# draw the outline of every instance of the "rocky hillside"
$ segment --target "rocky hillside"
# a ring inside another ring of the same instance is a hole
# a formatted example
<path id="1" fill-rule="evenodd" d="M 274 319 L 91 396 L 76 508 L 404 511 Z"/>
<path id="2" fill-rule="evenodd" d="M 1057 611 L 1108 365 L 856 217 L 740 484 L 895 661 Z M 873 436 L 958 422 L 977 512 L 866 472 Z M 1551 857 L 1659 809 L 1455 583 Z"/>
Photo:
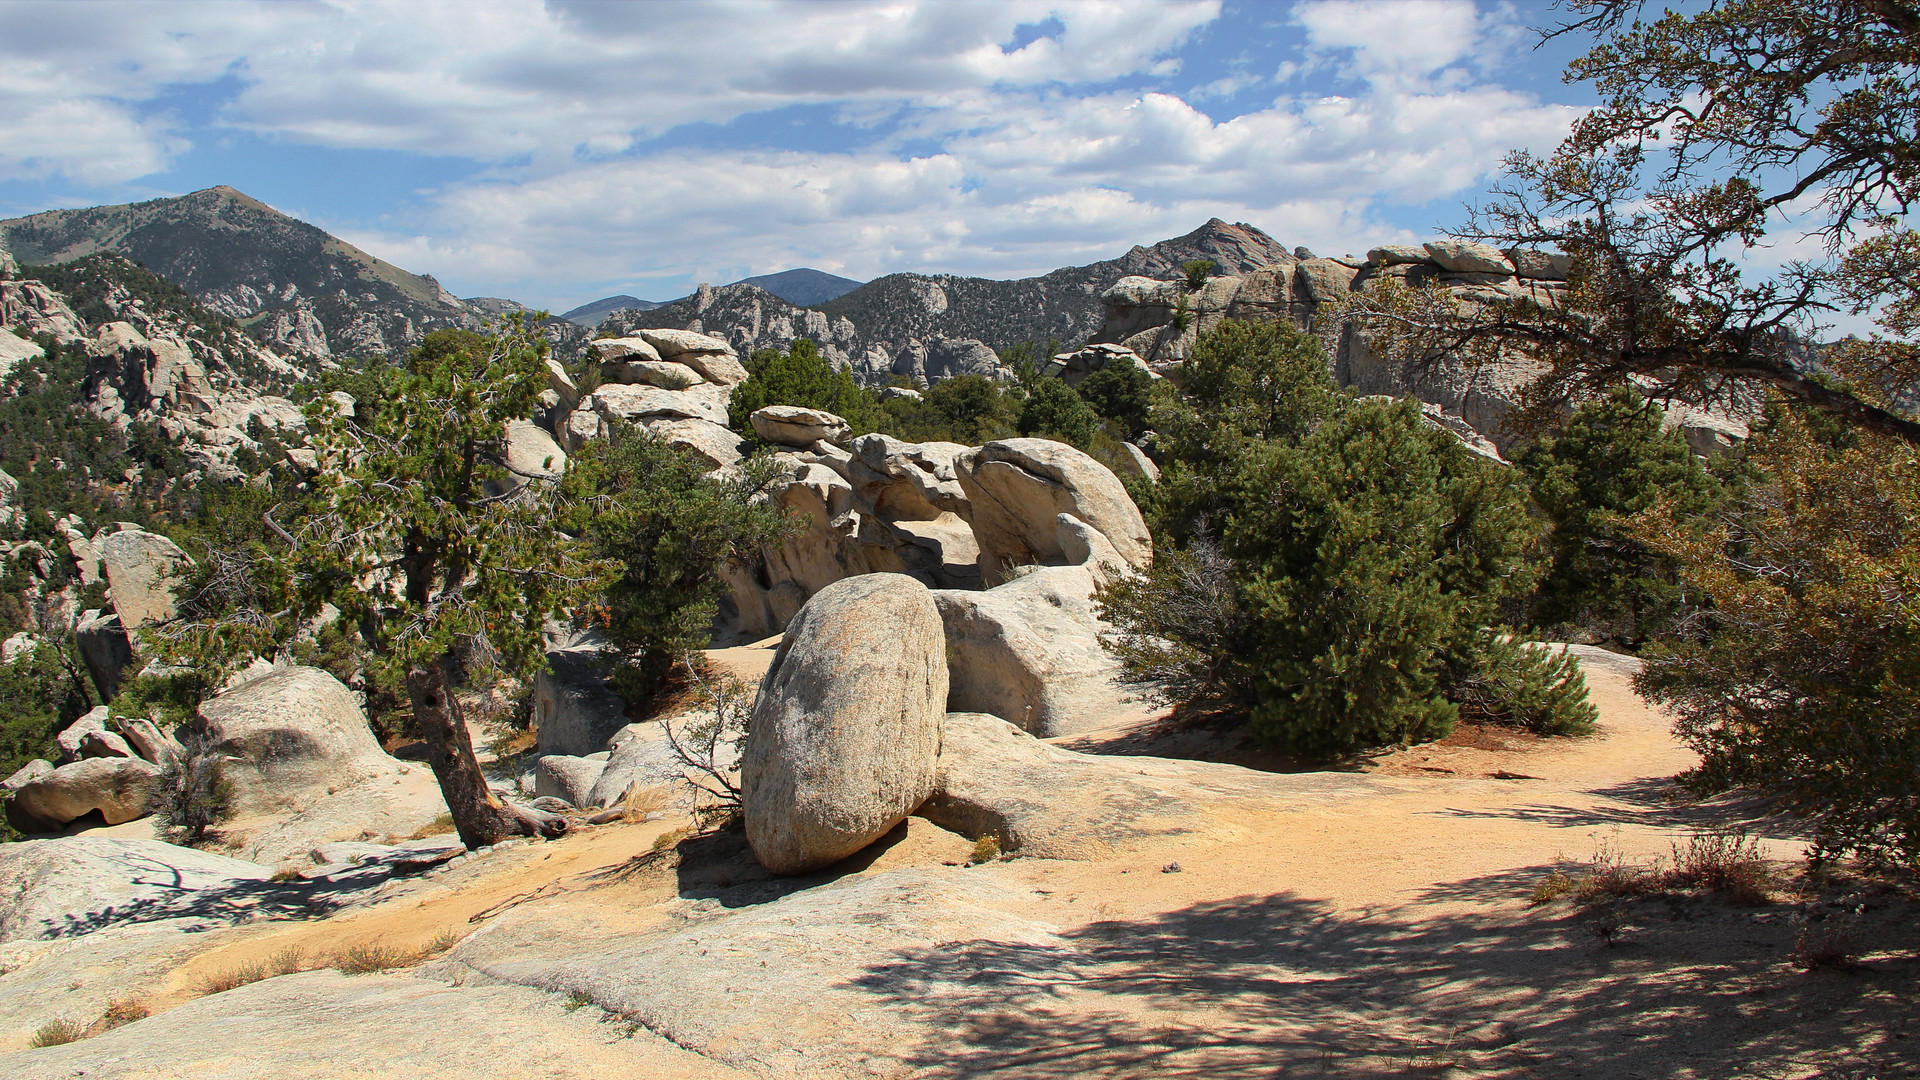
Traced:
<path id="1" fill-rule="evenodd" d="M 875 280 L 813 309 L 800 306 L 747 282 L 715 288 L 703 285 L 694 295 L 644 311 L 614 311 L 600 326 L 620 335 L 644 328 L 684 329 L 725 337 L 742 353 L 765 347 L 786 348 L 796 336 L 812 338 L 836 365 L 850 366 L 862 383 L 879 386 L 899 377 L 918 382 L 964 374 L 1010 375 L 995 352 L 1025 342 L 1074 346 L 1098 334 L 1105 318 L 1101 295 L 1119 279 L 1130 276 L 1177 278 L 1188 260 L 1210 259 L 1222 275 L 1238 275 L 1294 259 L 1294 254 L 1256 227 L 1212 220 L 1188 235 L 1133 249 L 1121 257 L 1084 266 L 1062 268 L 1036 278 L 1001 280 L 945 275 L 894 274 Z"/>
<path id="2" fill-rule="evenodd" d="M 872 340 L 897 342 L 938 337 L 978 339 L 997 349 L 1028 341 L 1043 344 L 1056 338 L 1065 346 L 1088 340 L 1102 324 L 1101 293 L 1121 277 L 1177 278 L 1185 261 L 1211 259 L 1221 274 L 1239 274 L 1293 258 L 1288 249 L 1253 225 L 1224 223 L 1216 217 L 1189 234 L 1146 247 L 1136 246 L 1123 256 L 1083 266 L 1061 268 L 1038 277 L 1006 281 L 950 275 L 897 274 L 885 276 L 822 306 L 829 318 L 847 317 Z"/>
<path id="3" fill-rule="evenodd" d="M 63 264 L 103 252 L 127 256 L 181 287 L 211 310 L 238 320 L 269 345 L 314 356 L 385 354 L 418 342 L 428 330 L 445 326 L 478 326 L 483 312 L 447 292 L 432 276 L 412 274 L 228 187 L 218 186 L 183 196 L 124 205 L 52 211 L 0 222 L 0 238 L 21 264 Z"/>

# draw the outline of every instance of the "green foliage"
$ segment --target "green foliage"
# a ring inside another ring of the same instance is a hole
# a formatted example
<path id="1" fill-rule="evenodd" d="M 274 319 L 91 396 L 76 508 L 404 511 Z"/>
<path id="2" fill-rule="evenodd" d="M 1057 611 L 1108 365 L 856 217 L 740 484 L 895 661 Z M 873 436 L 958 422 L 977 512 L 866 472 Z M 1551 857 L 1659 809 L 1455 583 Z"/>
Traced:
<path id="1" fill-rule="evenodd" d="M 1159 383 L 1139 364 L 1114 362 L 1088 375 L 1076 389 L 1078 393 L 1099 416 L 1108 422 L 1116 438 L 1130 438 L 1150 429 L 1152 409 L 1162 393 L 1156 388 Z"/>
<path id="2" fill-rule="evenodd" d="M 1487 632 L 1470 659 L 1472 668 L 1457 679 L 1452 695 L 1464 718 L 1513 725 L 1544 735 L 1583 735 L 1592 733 L 1599 714 L 1588 700 L 1584 678 L 1573 655 L 1552 652 L 1503 634 Z"/>
<path id="3" fill-rule="evenodd" d="M 1091 442 L 1101 418 L 1084 398 L 1062 380 L 1051 378 L 1036 379 L 1029 390 L 1017 416 L 1016 425 L 1020 435 L 1052 438 L 1084 448 Z"/>
<path id="4" fill-rule="evenodd" d="M 291 578 L 301 614 L 330 602 L 356 625 L 387 677 L 457 655 L 476 679 L 492 671 L 529 681 L 543 659 L 539 634 L 544 620 L 587 596 L 606 569 L 586 559 L 583 544 L 552 527 L 564 510 L 556 484 L 513 478 L 504 464 L 506 421 L 531 414 L 547 379 L 546 344 L 516 316 L 498 337 L 448 330 L 431 332 L 402 369 L 391 373 L 369 411 L 344 418 L 324 398 L 306 407 L 320 466 L 301 519 L 284 527 L 296 541 Z"/>
<path id="5" fill-rule="evenodd" d="M 749 457 L 735 475 L 722 479 L 708 477 L 709 465 L 638 428 L 622 428 L 591 444 L 571 462 L 565 485 L 579 494 L 566 527 L 585 537 L 594 556 L 620 568 L 605 588 L 596 617 L 619 655 L 612 674 L 616 686 L 630 701 L 643 702 L 657 694 L 676 664 L 687 662 L 707 643 L 727 587 L 721 571 L 729 560 L 745 560 L 787 535 L 793 527 L 777 509 L 757 497 L 779 478 L 781 468 L 768 456 Z"/>
<path id="6" fill-rule="evenodd" d="M 855 435 L 875 430 L 885 423 L 877 396 L 856 384 L 850 371 L 836 371 L 810 339 L 796 339 L 787 354 L 771 349 L 757 350 L 748 360 L 749 379 L 734 388 L 729 405 L 729 424 L 735 430 L 751 434 L 749 418 L 754 411 L 770 405 L 788 405 L 823 410 L 840 416 L 852 426 Z"/>
<path id="7" fill-rule="evenodd" d="M 1240 717 L 1257 737 L 1293 753 L 1322 758 L 1450 731 L 1467 685 L 1518 715 L 1539 717 L 1541 700 L 1507 701 L 1509 692 L 1533 693 L 1537 681 L 1525 671 L 1505 671 L 1520 658 L 1490 648 L 1488 628 L 1502 602 L 1526 585 L 1525 554 L 1531 537 L 1524 490 L 1511 472 L 1492 467 L 1425 422 L 1413 404 L 1356 401 L 1334 389 L 1317 342 L 1289 325 L 1228 323 L 1200 338 L 1183 372 L 1184 400 L 1159 412 L 1167 464 L 1152 507 L 1161 550 L 1147 577 L 1110 586 L 1099 595 L 1107 616 L 1121 631 L 1113 646 L 1131 679 L 1172 704 Z M 1571 687 L 1548 711 L 1562 714 L 1580 692 Z"/>
<path id="8" fill-rule="evenodd" d="M 1202 288 L 1217 267 L 1213 260 L 1204 259 L 1186 261 L 1182 265 L 1185 286 L 1188 291 L 1196 291 Z"/>
<path id="9" fill-rule="evenodd" d="M 878 430 L 910 442 L 945 441 L 973 445 L 1016 436 L 1022 399 L 1020 390 L 980 375 L 964 375 L 936 381 L 918 401 L 902 398 L 883 403 L 890 422 Z"/>
<path id="10" fill-rule="evenodd" d="M 1722 524 L 1710 531 L 1691 528 L 1665 503 L 1636 519 L 1634 534 L 1647 547 L 1675 559 L 1682 577 L 1712 602 L 1652 649 L 1638 686 L 1676 713 L 1676 733 L 1703 758 L 1688 780 L 1703 791 L 1745 786 L 1780 794 L 1817 819 L 1820 854 L 1837 857 L 1848 853 L 1920 866 L 1920 639 L 1920 496 L 1920 455 L 1905 441 L 1854 429 L 1838 446 L 1798 408 L 1757 432 L 1749 448 L 1753 476 L 1721 510 Z"/>
<path id="11" fill-rule="evenodd" d="M 0 778 L 4 778 L 36 758 L 59 759 L 54 737 L 93 706 L 77 655 L 71 655 L 71 641 L 42 641 L 28 654 L 16 657 L 12 664 L 0 665 Z"/>
<path id="12" fill-rule="evenodd" d="M 1661 411 L 1624 386 L 1576 411 L 1560 435 L 1536 441 L 1516 456 L 1515 463 L 1528 475 L 1534 499 L 1551 524 L 1548 541 L 1552 562 L 1536 589 L 1531 614 L 1535 625 L 1554 628 L 1555 637 L 1577 636 L 1634 646 L 1665 631 L 1688 607 L 1688 595 L 1671 559 L 1654 552 L 1632 537 L 1624 521 L 1658 503 L 1666 504 L 1685 527 L 1700 528 L 1719 502 L 1721 491 L 1676 430 L 1662 430 Z"/>

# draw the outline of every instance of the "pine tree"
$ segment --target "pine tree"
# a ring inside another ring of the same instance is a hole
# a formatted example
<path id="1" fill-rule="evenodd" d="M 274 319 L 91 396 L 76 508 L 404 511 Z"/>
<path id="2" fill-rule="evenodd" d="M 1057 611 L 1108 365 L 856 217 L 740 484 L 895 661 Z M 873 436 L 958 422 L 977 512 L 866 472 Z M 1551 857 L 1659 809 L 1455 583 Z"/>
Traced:
<path id="1" fill-rule="evenodd" d="M 1550 522 L 1551 564 L 1538 586 L 1530 608 L 1536 626 L 1575 629 L 1586 636 L 1634 647 L 1667 629 L 1687 605 L 1686 591 L 1670 558 L 1652 551 L 1631 535 L 1625 520 L 1663 502 L 1686 527 L 1698 527 L 1717 505 L 1721 490 L 1676 430 L 1663 430 L 1661 411 L 1629 388 L 1617 388 L 1607 397 L 1577 409 L 1560 435 L 1539 439 L 1516 456 L 1516 464 L 1529 476 L 1534 500 Z"/>
<path id="2" fill-rule="evenodd" d="M 1533 721 L 1579 727 L 1583 693 L 1573 672 L 1561 671 L 1543 689 L 1538 673 L 1487 679 L 1489 628 L 1503 600 L 1525 585 L 1525 552 L 1531 537 L 1524 488 L 1510 472 L 1485 463 L 1444 432 L 1427 425 L 1414 404 L 1356 400 L 1335 390 L 1317 342 L 1289 325 L 1228 323 L 1200 338 L 1181 375 L 1184 401 L 1157 414 L 1168 458 L 1153 509 L 1162 552 L 1146 577 L 1109 585 L 1099 599 L 1120 632 L 1113 646 L 1132 678 L 1169 703 L 1243 718 L 1258 738 L 1293 753 L 1320 758 L 1447 733 L 1471 680 L 1475 705 L 1515 692 L 1553 704 L 1561 714 Z"/>

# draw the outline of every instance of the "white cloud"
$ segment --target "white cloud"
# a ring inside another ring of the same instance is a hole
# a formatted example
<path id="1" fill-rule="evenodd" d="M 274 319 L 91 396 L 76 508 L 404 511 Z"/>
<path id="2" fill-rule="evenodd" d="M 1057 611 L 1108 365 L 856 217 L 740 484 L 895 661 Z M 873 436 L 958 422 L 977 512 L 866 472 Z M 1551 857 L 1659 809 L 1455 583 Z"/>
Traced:
<path id="1" fill-rule="evenodd" d="M 1181 72 L 1188 96 L 1111 89 L 1178 73 L 1177 50 L 1219 16 L 1219 0 L 1155 3 L 1037 0 L 969 4 L 904 0 L 618 4 L 327 0 L 300 4 L 0 5 L 0 152 L 0 179 L 62 176 L 97 185 L 164 171 L 193 126 L 172 116 L 169 92 L 230 76 L 238 87 L 199 130 L 239 129 L 284 143 L 453 155 L 487 164 L 485 175 L 424 196 L 421 206 L 368 223 L 318 221 L 403 267 L 433 272 L 462 294 L 493 293 L 559 306 L 610 283 L 716 281 L 804 264 L 860 277 L 906 268 L 1011 276 L 1119 254 L 1130 244 L 1185 232 L 1210 216 L 1254 222 L 1286 241 L 1338 252 L 1405 235 L 1384 223 L 1386 207 L 1470 193 L 1510 146 L 1550 146 L 1572 114 L 1487 81 L 1515 26 L 1512 13 L 1467 2 L 1304 3 L 1292 11 L 1306 39 L 1298 61 L 1244 54 L 1214 71 Z M 808 150 L 644 149 L 647 139 L 696 120 L 717 123 L 796 104 L 824 106 L 836 117 L 835 146 Z M 1217 121 L 1191 104 L 1264 84 L 1257 72 L 1274 71 L 1281 95 L 1265 108 Z M 1296 76 L 1315 65 L 1340 72 L 1339 97 L 1303 89 Z M 1055 29 L 1013 49 L 1018 26 Z"/>

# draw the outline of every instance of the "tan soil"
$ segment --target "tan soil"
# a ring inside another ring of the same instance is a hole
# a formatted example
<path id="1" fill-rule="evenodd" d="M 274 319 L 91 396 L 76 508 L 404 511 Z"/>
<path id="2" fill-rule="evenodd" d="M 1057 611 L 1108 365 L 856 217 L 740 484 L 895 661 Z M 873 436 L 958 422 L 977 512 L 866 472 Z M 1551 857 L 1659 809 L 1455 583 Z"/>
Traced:
<path id="1" fill-rule="evenodd" d="M 1856 970 L 1806 972 L 1787 960 L 1801 911 L 1839 910 L 1790 893 L 1754 909 L 1695 894 L 1626 903 L 1616 943 L 1602 942 L 1570 900 L 1530 908 L 1531 890 L 1555 868 L 1590 859 L 1602 846 L 1638 863 L 1660 858 L 1698 829 L 1748 825 L 1790 878 L 1804 846 L 1789 825 L 1744 805 L 1672 803 L 1666 780 L 1693 760 L 1669 735 L 1669 721 L 1614 674 L 1589 675 L 1600 733 L 1580 739 L 1538 739 L 1494 729 L 1466 728 L 1445 741 L 1376 757 L 1364 769 L 1391 781 L 1383 790 L 1287 812 L 1240 815 L 1233 839 L 1175 839 L 1115 863 L 1010 860 L 993 869 L 1042 892 L 1018 914 L 1053 924 L 1089 958 L 1069 972 L 1033 972 L 1032 985 L 997 982 L 950 1006 L 935 1055 L 906 1062 L 915 1075 L 966 1077 L 1323 1075 L 1501 1077 L 1882 1077 L 1919 1075 L 1920 932 L 1911 895 L 1840 880 L 1822 895 L 1845 898 L 1869 950 Z M 497 853 L 445 874 L 438 889 L 319 922 L 268 924 L 181 967 L 155 1010 L 186 1000 L 214 973 L 295 947 L 318 959 L 363 941 L 419 949 L 445 929 L 465 934 L 506 903 L 526 903 L 586 925 L 634 932 L 666 918 L 664 906 L 683 896 L 723 896 L 732 907 L 774 888 L 733 835 L 692 838 L 665 856 L 635 864 L 675 822 L 586 828 L 559 841 Z M 829 876 L 967 861 L 972 842 L 915 819 Z M 713 663 L 753 683 L 773 654 L 769 643 L 714 652 Z M 1109 731 L 1062 742 L 1117 745 L 1129 734 Z M 957 942 L 943 949 L 990 955 L 991 943 Z"/>

